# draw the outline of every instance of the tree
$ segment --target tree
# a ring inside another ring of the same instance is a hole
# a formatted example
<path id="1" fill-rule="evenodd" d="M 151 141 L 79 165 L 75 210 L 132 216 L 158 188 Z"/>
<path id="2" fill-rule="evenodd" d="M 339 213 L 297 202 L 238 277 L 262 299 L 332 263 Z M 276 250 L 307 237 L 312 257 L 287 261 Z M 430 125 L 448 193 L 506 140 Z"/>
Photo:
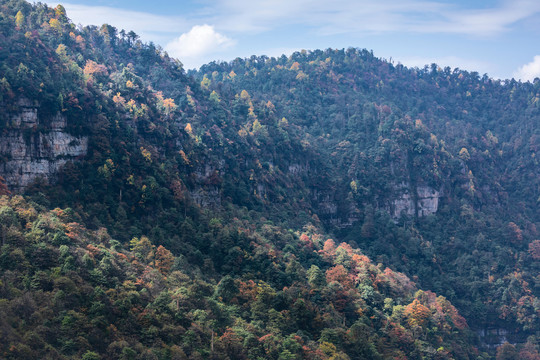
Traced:
<path id="1" fill-rule="evenodd" d="M 50 19 L 49 24 L 51 28 L 59 32 L 61 32 L 62 28 L 61 23 L 60 24 L 59 20 L 52 18 L 54 19 Z"/>
<path id="2" fill-rule="evenodd" d="M 83 355 L 81 359 L 84 360 L 99 360 L 102 358 L 98 354 L 89 350 L 84 354 Z"/>
<path id="3" fill-rule="evenodd" d="M 312 287 L 316 288 L 320 288 L 326 285 L 326 280 L 324 274 L 318 266 L 314 265 L 313 264 L 307 272 L 308 282 Z"/>
<path id="4" fill-rule="evenodd" d="M 327 270 L 326 275 L 326 279 L 327 283 L 336 282 L 340 283 L 343 287 L 348 289 L 352 287 L 354 283 L 351 277 L 346 270 L 343 265 L 338 265 L 334 267 Z"/>
<path id="5" fill-rule="evenodd" d="M 155 264 L 157 269 L 164 275 L 169 273 L 174 262 L 174 257 L 171 252 L 161 245 L 157 249 L 155 253 Z"/>
<path id="6" fill-rule="evenodd" d="M 133 31 L 129 31 L 127 35 L 129 45 L 132 45 L 138 40 L 139 36 Z"/>
<path id="7" fill-rule="evenodd" d="M 117 29 L 114 27 L 108 24 L 103 24 L 100 30 L 100 32 L 103 36 L 106 42 L 111 45 L 113 46 L 116 44 L 117 36 Z"/>
<path id="8" fill-rule="evenodd" d="M 17 217 L 15 212 L 11 207 L 7 206 L 4 206 L 0 208 L 0 235 L 2 240 L 1 244 L 4 245 L 6 234 L 9 227 L 13 225 L 17 224 Z"/>
<path id="9" fill-rule="evenodd" d="M 210 100 L 216 103 L 219 103 L 221 101 L 219 96 L 217 92 L 216 94 L 216 91 L 212 91 L 209 97 Z"/>
<path id="10" fill-rule="evenodd" d="M 234 280 L 230 275 L 227 275 L 221 279 L 216 288 L 215 293 L 216 296 L 222 300 L 220 301 L 229 302 L 238 292 L 238 288 Z"/>
<path id="11" fill-rule="evenodd" d="M 324 255 L 330 256 L 335 255 L 336 246 L 334 241 L 331 239 L 327 239 L 324 244 L 323 246 L 323 250 L 322 251 Z"/>
<path id="12" fill-rule="evenodd" d="M 497 351 L 496 360 L 516 360 L 520 359 L 519 354 L 514 345 L 511 344 L 507 342 L 497 348 Z"/>
<path id="13" fill-rule="evenodd" d="M 418 299 L 414 299 L 413 302 L 406 307 L 404 313 L 408 317 L 408 321 L 411 326 L 421 326 L 425 324 L 428 319 L 431 315 L 431 311 L 427 307 L 420 303 Z"/>
<path id="14" fill-rule="evenodd" d="M 263 127 L 259 121 L 260 120 L 256 119 L 255 120 L 252 125 L 252 129 L 253 133 L 257 134 L 258 133 L 263 129 Z"/>
<path id="15" fill-rule="evenodd" d="M 140 150 L 141 154 L 145 160 L 149 163 L 153 162 L 152 161 L 152 156 L 151 152 L 143 147 L 140 147 Z"/>
<path id="16" fill-rule="evenodd" d="M 177 108 L 177 106 L 172 98 L 165 98 L 167 99 L 163 99 L 163 107 L 165 110 L 165 114 L 168 115 L 172 112 Z"/>
<path id="17" fill-rule="evenodd" d="M 95 62 L 92 60 L 87 60 L 86 64 L 83 71 L 85 75 L 90 75 L 94 76 L 99 75 L 107 75 L 107 69 L 105 65 L 99 64 Z"/>
<path id="18" fill-rule="evenodd" d="M 208 90 L 210 85 L 211 85 L 211 81 L 205 73 L 203 79 L 200 84 L 201 84 L 201 88 Z"/>
<path id="19" fill-rule="evenodd" d="M 242 90 L 240 96 L 241 99 L 247 102 L 248 101 L 250 101 L 250 97 L 249 93 L 245 90 Z"/>
<path id="20" fill-rule="evenodd" d="M 470 155 L 468 151 L 464 146 L 459 152 L 459 157 L 464 161 L 468 161 L 470 159 Z"/>
<path id="21" fill-rule="evenodd" d="M 25 18 L 21 11 L 18 11 L 16 15 L 15 20 L 16 28 L 18 29 L 22 29 L 22 26 L 23 28 Z"/>
<path id="22" fill-rule="evenodd" d="M 0 196 L 5 195 L 10 195 L 11 193 L 8 189 L 7 184 L 6 186 L 5 180 L 1 175 L 0 177 Z"/>
<path id="23" fill-rule="evenodd" d="M 54 8 L 55 12 L 55 17 L 58 19 L 66 19 L 66 12 L 65 7 L 59 4 Z"/>
<path id="24" fill-rule="evenodd" d="M 521 244 L 521 243 L 523 239 L 522 231 L 514 222 L 510 222 L 508 225 L 508 233 L 510 241 L 515 244 Z"/>
<path id="25" fill-rule="evenodd" d="M 153 256 L 153 251 L 155 247 L 145 235 L 140 238 L 134 237 L 130 242 L 131 251 L 135 252 L 136 256 L 143 261 L 149 259 Z"/>
<path id="26" fill-rule="evenodd" d="M 533 258 L 533 259 L 538 260 L 540 260 L 540 240 L 533 240 L 529 245 L 529 252 Z"/>

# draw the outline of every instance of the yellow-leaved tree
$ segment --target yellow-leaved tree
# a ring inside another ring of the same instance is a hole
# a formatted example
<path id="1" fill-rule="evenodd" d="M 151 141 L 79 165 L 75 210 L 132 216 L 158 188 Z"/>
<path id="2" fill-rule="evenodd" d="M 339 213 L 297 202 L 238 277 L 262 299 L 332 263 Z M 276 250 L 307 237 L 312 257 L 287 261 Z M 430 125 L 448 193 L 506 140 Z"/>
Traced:
<path id="1" fill-rule="evenodd" d="M 429 308 L 420 303 L 419 299 L 415 299 L 412 303 L 406 306 L 404 313 L 407 316 L 409 325 L 414 326 L 421 326 L 425 324 L 429 318 L 431 314 L 431 312 Z"/>
<path id="2" fill-rule="evenodd" d="M 24 16 L 21 11 L 18 11 L 16 15 L 15 20 L 16 28 L 21 30 L 24 24 Z"/>

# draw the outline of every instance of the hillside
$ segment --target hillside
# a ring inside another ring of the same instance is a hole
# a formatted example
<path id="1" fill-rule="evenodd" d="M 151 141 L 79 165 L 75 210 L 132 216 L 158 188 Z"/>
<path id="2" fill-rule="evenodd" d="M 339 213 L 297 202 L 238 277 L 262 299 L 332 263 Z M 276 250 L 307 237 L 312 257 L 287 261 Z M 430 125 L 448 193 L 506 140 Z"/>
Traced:
<path id="1" fill-rule="evenodd" d="M 258 57 L 226 63 L 204 65 L 196 76 L 212 90 L 219 89 L 224 99 L 245 90 L 255 99 L 271 101 L 280 117 L 284 117 L 290 127 L 300 128 L 306 141 L 332 169 L 331 182 L 325 182 L 325 191 L 338 201 L 329 223 L 343 230 L 334 229 L 338 238 L 357 245 L 378 261 L 418 278 L 419 283 L 448 297 L 475 326 L 478 331 L 501 329 L 522 338 L 539 331 L 538 304 L 538 257 L 535 251 L 538 237 L 540 173 L 537 155 L 540 143 L 539 113 L 540 82 L 528 83 L 495 80 L 457 69 L 441 68 L 434 64 L 423 69 L 410 69 L 378 59 L 366 50 L 349 49 L 294 53 L 291 57 L 272 58 Z M 395 226 L 389 216 L 400 226 Z"/>
<path id="2" fill-rule="evenodd" d="M 494 358 L 496 344 L 509 340 L 498 352 L 533 359 L 538 358 L 538 210 L 539 186 L 537 154 L 539 83 L 499 82 L 455 69 L 409 69 L 380 60 L 364 50 L 300 52 L 280 59 L 260 57 L 204 66 L 199 72 L 186 74 L 179 63 L 153 44 L 143 44 L 134 32 L 119 31 L 111 25 L 79 28 L 71 23 L 63 7 L 1 0 L 0 32 L 0 168 L 1 266 L 0 299 L 0 357 L 9 359 L 38 358 L 65 359 L 299 359 L 463 359 Z"/>

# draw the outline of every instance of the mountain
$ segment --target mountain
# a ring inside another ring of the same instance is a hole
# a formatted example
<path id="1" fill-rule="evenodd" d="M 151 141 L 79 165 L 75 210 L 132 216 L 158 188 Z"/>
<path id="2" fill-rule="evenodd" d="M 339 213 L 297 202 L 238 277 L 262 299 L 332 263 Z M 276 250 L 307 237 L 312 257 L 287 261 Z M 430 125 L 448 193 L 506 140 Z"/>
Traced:
<path id="1" fill-rule="evenodd" d="M 438 68 L 410 69 L 377 58 L 370 52 L 358 49 L 300 52 L 279 58 L 257 57 L 207 65 L 186 75 L 181 64 L 153 44 L 143 44 L 134 32 L 119 31 L 111 25 L 75 27 L 62 7 L 2 0 L 0 22 L 0 169 L 1 267 L 0 294 L 0 357 L 8 359 L 425 359 L 449 359 L 538 358 L 538 198 L 538 102 L 540 84 L 497 81 L 462 71 Z"/>
<path id="2" fill-rule="evenodd" d="M 221 91 L 223 99 L 232 99 L 234 93 L 245 90 L 255 99 L 272 103 L 280 117 L 284 117 L 290 127 L 300 128 L 306 143 L 316 150 L 333 173 L 322 189 L 316 189 L 314 196 L 337 199 L 336 205 L 327 220 L 338 238 L 357 245 L 371 257 L 418 280 L 422 286 L 447 296 L 474 325 L 479 333 L 494 331 L 516 335 L 516 342 L 538 332 L 538 257 L 535 252 L 538 237 L 540 172 L 536 155 L 539 148 L 539 98 L 540 82 L 528 83 L 495 80 L 473 73 L 433 65 L 422 69 L 410 69 L 375 58 L 370 51 L 356 49 L 330 50 L 303 52 L 280 58 L 254 57 L 229 63 L 214 63 L 203 66 L 196 76 L 212 90 Z"/>

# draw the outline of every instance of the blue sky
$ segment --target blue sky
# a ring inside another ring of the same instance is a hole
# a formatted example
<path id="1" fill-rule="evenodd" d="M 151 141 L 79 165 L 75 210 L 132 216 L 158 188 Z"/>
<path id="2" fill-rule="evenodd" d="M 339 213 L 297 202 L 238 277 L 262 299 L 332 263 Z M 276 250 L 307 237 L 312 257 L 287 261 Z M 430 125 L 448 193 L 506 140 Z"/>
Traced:
<path id="1" fill-rule="evenodd" d="M 540 0 L 445 0 L 240 0 L 140 1 L 118 0 L 71 0 L 63 4 L 74 23 L 83 25 L 108 23 L 120 29 L 133 30 L 145 41 L 152 41 L 161 46 L 172 56 L 179 58 L 188 70 L 213 60 L 227 60 L 255 55 L 279 56 L 303 49 L 316 49 L 357 47 L 372 50 L 376 56 L 409 66 L 421 67 L 431 63 L 485 73 L 494 78 L 515 78 L 525 81 L 540 77 Z M 46 0 L 53 7 L 59 3 Z"/>

